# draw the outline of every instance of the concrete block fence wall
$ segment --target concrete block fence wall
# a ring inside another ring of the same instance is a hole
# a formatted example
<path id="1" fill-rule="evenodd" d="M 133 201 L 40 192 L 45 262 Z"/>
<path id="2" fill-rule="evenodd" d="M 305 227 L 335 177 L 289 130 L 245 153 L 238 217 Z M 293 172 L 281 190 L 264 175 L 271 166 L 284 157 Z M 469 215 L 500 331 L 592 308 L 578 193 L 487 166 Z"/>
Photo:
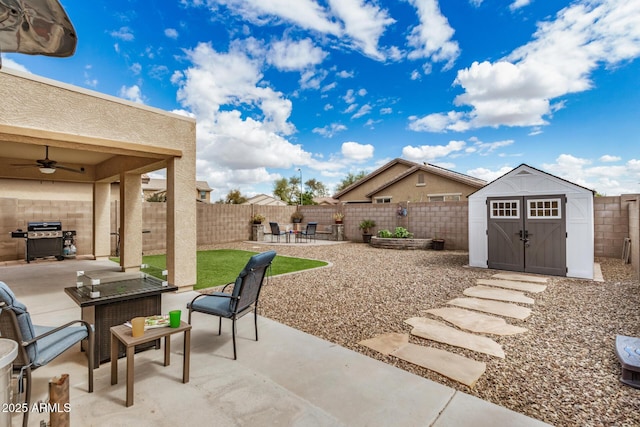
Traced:
<path id="1" fill-rule="evenodd" d="M 337 210 L 344 213 L 345 239 L 358 242 L 362 240 L 362 233 L 358 226 L 363 219 L 373 219 L 377 225 L 373 231 L 388 229 L 392 232 L 398 225 L 407 228 L 417 238 L 445 238 L 445 249 L 468 250 L 468 206 L 466 201 L 455 202 L 437 202 L 403 203 L 399 206 L 406 211 L 406 216 L 398 215 L 398 204 L 352 204 L 341 206 L 303 206 L 299 208 L 304 214 L 304 223 L 315 221 L 322 227 L 327 227 L 334 223 L 333 215 Z M 26 230 L 28 221 L 61 220 L 65 230 L 76 230 L 78 255 L 92 254 L 92 203 L 85 201 L 55 201 L 27 200 L 0 197 L 0 261 L 24 259 L 24 239 L 11 239 L 10 232 L 20 228 Z M 266 217 L 264 224 L 266 234 L 270 232 L 268 222 L 275 221 L 284 226 L 291 224 L 291 215 L 298 207 L 292 206 L 228 205 L 197 203 L 198 247 L 236 241 L 249 240 L 251 236 L 251 218 L 254 213 L 260 213 Z M 632 261 L 637 272 L 640 261 L 640 230 L 639 216 L 640 195 L 625 195 L 612 197 L 598 197 L 594 198 L 595 256 L 621 258 L 624 237 L 632 237 Z M 144 253 L 162 253 L 165 249 L 166 221 L 166 205 L 162 203 L 143 203 L 143 229 L 150 231 L 142 235 Z M 116 233 L 119 223 L 117 202 L 113 202 L 111 231 Z M 111 236 L 112 253 L 115 253 L 116 237 Z"/>

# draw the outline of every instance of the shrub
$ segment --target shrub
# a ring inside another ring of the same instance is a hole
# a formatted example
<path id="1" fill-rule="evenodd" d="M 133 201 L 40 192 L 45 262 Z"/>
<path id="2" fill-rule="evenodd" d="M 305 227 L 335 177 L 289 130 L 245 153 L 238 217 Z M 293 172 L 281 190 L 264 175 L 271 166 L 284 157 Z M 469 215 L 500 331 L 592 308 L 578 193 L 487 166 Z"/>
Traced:
<path id="1" fill-rule="evenodd" d="M 406 228 L 402 227 L 396 227 L 395 230 L 393 237 L 398 238 L 412 238 L 414 233 L 410 233 Z"/>
<path id="2" fill-rule="evenodd" d="M 392 233 L 388 230 L 384 229 L 378 231 L 377 236 L 381 238 L 390 238 L 394 237 L 393 233 Z"/>

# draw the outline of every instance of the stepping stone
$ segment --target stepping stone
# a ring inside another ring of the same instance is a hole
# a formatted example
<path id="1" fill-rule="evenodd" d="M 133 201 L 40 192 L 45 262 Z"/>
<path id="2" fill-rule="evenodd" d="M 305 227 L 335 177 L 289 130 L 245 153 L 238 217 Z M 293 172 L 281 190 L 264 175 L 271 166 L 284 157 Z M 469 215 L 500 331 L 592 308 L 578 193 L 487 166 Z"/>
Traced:
<path id="1" fill-rule="evenodd" d="M 505 354 L 500 344 L 485 336 L 481 336 L 459 330 L 432 319 L 419 317 L 415 317 L 404 321 L 414 327 L 410 334 L 423 338 L 482 353 L 505 359 Z"/>
<path id="2" fill-rule="evenodd" d="M 510 303 L 473 298 L 457 298 L 450 301 L 447 304 L 489 313 L 523 320 L 530 316 L 531 312 L 531 309 Z"/>
<path id="3" fill-rule="evenodd" d="M 539 276 L 535 276 L 522 274 L 512 273 L 498 273 L 492 276 L 493 277 L 499 279 L 512 280 L 529 282 L 536 283 L 547 283 L 549 278 Z"/>
<path id="4" fill-rule="evenodd" d="M 361 341 L 358 344 L 365 346 L 386 355 L 388 355 L 400 347 L 408 343 L 409 335 L 402 333 L 388 333 L 377 336 L 373 338 Z"/>
<path id="5" fill-rule="evenodd" d="M 480 377 L 486 370 L 486 364 L 442 350 L 409 343 L 394 351 L 391 355 L 414 364 L 436 372 L 453 380 L 461 383 L 473 388 Z"/>
<path id="6" fill-rule="evenodd" d="M 476 283 L 479 285 L 485 285 L 504 288 L 516 290 L 533 293 L 538 293 L 542 292 L 546 289 L 547 285 L 541 285 L 532 283 L 528 283 L 519 281 L 515 281 L 499 279 L 477 279 Z"/>
<path id="7" fill-rule="evenodd" d="M 493 334 L 498 335 L 512 335 L 527 332 L 528 329 L 508 324 L 504 319 L 454 307 L 439 308 L 426 310 L 427 313 L 437 316 L 458 327 L 472 332 Z"/>
<path id="8" fill-rule="evenodd" d="M 463 291 L 464 295 L 472 297 L 476 297 L 486 299 L 529 304 L 533 304 L 535 300 L 526 296 L 521 292 L 517 291 L 484 286 L 477 286 L 468 288 Z"/>

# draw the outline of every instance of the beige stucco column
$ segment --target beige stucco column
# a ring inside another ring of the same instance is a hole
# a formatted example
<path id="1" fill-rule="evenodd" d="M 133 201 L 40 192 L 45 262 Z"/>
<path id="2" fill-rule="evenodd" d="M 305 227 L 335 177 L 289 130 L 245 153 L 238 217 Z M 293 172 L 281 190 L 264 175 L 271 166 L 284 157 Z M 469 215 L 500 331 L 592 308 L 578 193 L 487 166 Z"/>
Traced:
<path id="1" fill-rule="evenodd" d="M 167 268 L 169 273 L 168 282 L 179 287 L 180 291 L 191 290 L 196 281 L 197 276 L 196 272 L 197 264 L 196 260 L 197 242 L 196 206 L 195 193 L 195 159 L 190 156 L 186 156 L 182 158 L 175 158 L 168 161 L 167 168 L 167 244 Z"/>
<path id="2" fill-rule="evenodd" d="M 120 264 L 123 271 L 138 271 L 142 262 L 142 194 L 141 175 L 134 173 L 120 173 L 120 216 L 121 220 L 120 233 L 121 246 L 120 249 Z"/>
<path id="3" fill-rule="evenodd" d="M 110 231 L 110 183 L 94 183 L 93 190 L 93 251 L 95 259 L 108 259 L 110 252 L 110 244 L 111 240 Z"/>

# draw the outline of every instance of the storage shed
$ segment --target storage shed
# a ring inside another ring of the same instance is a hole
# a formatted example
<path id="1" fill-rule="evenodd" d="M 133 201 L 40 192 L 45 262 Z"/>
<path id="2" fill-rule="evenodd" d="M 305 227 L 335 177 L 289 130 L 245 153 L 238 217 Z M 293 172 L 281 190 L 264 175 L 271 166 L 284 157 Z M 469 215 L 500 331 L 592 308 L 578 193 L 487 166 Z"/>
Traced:
<path id="1" fill-rule="evenodd" d="M 469 202 L 469 262 L 470 266 L 531 273 L 593 279 L 594 257 L 594 214 L 593 191 L 522 163 L 521 165 L 468 196 Z"/>

